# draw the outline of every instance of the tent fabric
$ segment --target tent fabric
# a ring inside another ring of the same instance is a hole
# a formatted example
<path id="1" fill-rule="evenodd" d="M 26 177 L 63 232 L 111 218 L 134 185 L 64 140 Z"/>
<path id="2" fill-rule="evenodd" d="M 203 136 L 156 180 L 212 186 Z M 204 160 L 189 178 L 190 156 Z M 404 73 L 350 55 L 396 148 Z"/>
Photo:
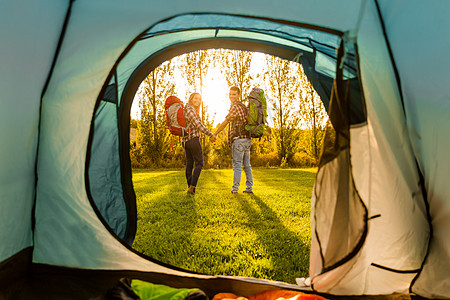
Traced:
<path id="1" fill-rule="evenodd" d="M 121 239 L 125 240 L 127 237 L 127 214 L 125 202 L 123 198 L 122 182 L 121 178 L 117 126 L 117 106 L 109 102 L 103 101 L 98 109 L 95 118 L 95 127 L 94 131 L 99 133 L 94 135 L 94 140 L 92 145 L 93 151 L 91 151 L 89 174 L 89 178 L 93 179 L 90 185 L 91 194 L 97 208 L 106 219 L 108 224 Z"/>
<path id="2" fill-rule="evenodd" d="M 358 109 L 365 116 L 348 125 L 348 163 L 336 164 L 335 175 L 347 167 L 347 174 L 367 211 L 361 226 L 367 226 L 367 236 L 362 235 L 359 250 L 345 260 L 331 256 L 336 264 L 323 264 L 323 245 L 313 237 L 310 271 L 315 291 L 337 295 L 369 295 L 413 292 L 428 298 L 449 298 L 448 274 L 450 257 L 450 201 L 450 187 L 446 180 L 450 171 L 448 128 L 450 128 L 448 71 L 450 62 L 445 56 L 449 51 L 450 6 L 447 1 L 437 0 L 430 3 L 418 0 L 316 1 L 310 0 L 277 2 L 265 0 L 215 2 L 200 0 L 193 5 L 184 1 L 171 2 L 107 0 L 43 1 L 20 0 L 0 3 L 0 37 L 3 42 L 0 52 L 0 131 L 1 135 L 0 206 L 0 281 L 12 274 L 10 261 L 20 261 L 19 273 L 26 277 L 29 271 L 47 267 L 54 276 L 57 268 L 67 268 L 69 273 L 102 271 L 111 276 L 117 272 L 129 272 L 177 284 L 208 285 L 219 280 L 222 284 L 215 286 L 237 294 L 255 293 L 276 284 L 255 279 L 200 275 L 163 265 L 135 252 L 121 239 L 122 229 L 98 214 L 99 206 L 91 201 L 86 183 L 87 167 L 86 160 L 89 154 L 93 164 L 102 162 L 95 157 L 106 150 L 100 147 L 101 133 L 121 134 L 102 120 L 95 124 L 95 110 L 115 71 L 119 77 L 117 82 L 119 103 L 136 68 L 154 53 L 197 40 L 214 40 L 217 35 L 229 39 L 261 42 L 268 37 L 267 47 L 277 46 L 309 52 L 306 42 L 286 34 L 297 29 L 301 36 L 316 30 L 343 35 L 342 39 L 357 65 L 345 65 L 344 80 L 352 77 L 357 66 L 362 96 L 357 102 L 365 104 Z M 340 56 L 317 43 L 319 52 L 313 65 L 320 71 L 318 81 L 323 81 L 322 94 L 330 89 L 330 78 L 335 79 L 332 66 Z M 139 44 L 154 47 L 142 56 L 122 58 Z M 119 215 L 124 216 L 129 191 L 123 189 L 121 197 L 110 197 L 122 201 Z M 320 218 L 311 220 L 313 228 L 330 225 Z M 100 180 L 94 193 L 97 200 L 104 197 Z M 269 24 L 277 24 L 280 32 L 266 31 Z M 60 37 L 69 7 L 70 13 L 65 33 Z M 320 193 L 313 196 L 312 202 L 322 201 Z M 117 152 L 109 154 L 117 167 Z M 332 194 L 333 184 L 328 181 L 327 193 Z M 116 171 L 114 187 L 121 186 Z M 120 157 L 122 173 L 127 160 Z M 193 19 L 199 20 L 199 26 L 186 22 Z M 241 27 L 228 26 L 233 19 Z M 90 135 L 93 126 L 100 136 Z M 159 32 L 173 32 L 165 35 L 153 35 Z M 221 14 L 219 19 L 207 17 Z M 103 107 L 115 105 L 108 101 Z M 335 95 L 343 99 L 341 91 Z"/>
<path id="3" fill-rule="evenodd" d="M 137 223 L 136 199 L 133 191 L 129 191 L 129 186 L 125 185 L 123 177 L 128 175 L 122 171 L 121 147 L 121 134 L 119 134 L 119 126 L 120 108 L 118 98 L 117 83 L 117 77 L 115 74 L 106 89 L 101 101 L 96 109 L 93 123 L 91 129 L 91 133 L 88 145 L 89 150 L 86 161 L 86 182 L 89 200 L 94 203 L 93 207 L 98 210 L 98 216 L 105 221 L 114 234 L 131 245 L 133 241 L 136 231 Z M 125 143 L 129 144 L 129 137 Z M 129 119 L 126 124 L 129 128 Z"/>
<path id="4" fill-rule="evenodd" d="M 154 36 L 173 32 L 204 28 L 215 28 L 215 36 L 220 37 L 220 33 L 223 29 L 230 30 L 230 29 L 244 31 L 239 36 L 245 36 L 248 32 L 263 33 L 286 40 L 302 44 L 306 47 L 312 47 L 317 48 L 328 55 L 334 57 L 336 54 L 334 50 L 338 47 L 340 40 L 335 31 L 330 29 L 331 33 L 303 28 L 286 24 L 281 24 L 273 21 L 228 15 L 212 14 L 189 14 L 175 17 L 166 21 L 158 23 L 146 32 L 141 38 L 144 39 Z"/>
<path id="5" fill-rule="evenodd" d="M 446 117 L 450 109 L 448 78 L 448 71 L 450 67 L 450 62 L 447 58 L 450 41 L 443 37 L 448 35 L 449 22 L 447 17 L 450 12 L 449 4 L 444 1 L 437 1 L 430 7 L 419 1 L 414 1 L 405 5 L 405 0 L 394 3 L 384 1 L 380 3 L 386 24 L 386 30 L 392 45 L 393 53 L 399 72 L 406 110 L 409 135 L 420 167 L 424 175 L 433 228 L 433 234 L 428 255 L 423 269 L 420 276 L 414 284 L 413 291 L 428 297 L 448 297 L 449 291 L 448 270 L 450 270 L 450 249 L 449 245 L 450 241 L 449 231 L 450 225 L 450 204 L 449 200 L 450 190 L 447 178 L 450 173 L 450 163 L 448 159 L 448 150 L 450 146 L 450 140 L 446 129 L 450 128 L 450 118 Z M 447 280 L 440 279 L 443 275 Z M 420 36 L 420 43 L 416 40 Z M 429 286 L 433 286 L 432 292 Z"/>
<path id="6" fill-rule="evenodd" d="M 0 131 L 0 164 L 1 168 L 0 177 L 0 262 L 33 244 L 32 223 L 32 209 L 34 202 L 36 176 L 35 169 L 39 130 L 40 97 L 49 72 L 59 35 L 68 5 L 63 1 L 58 3 L 46 0 L 40 3 L 27 1 L 3 1 L 0 5 L 0 38 L 2 42 L 0 53 L 0 70 L 1 74 L 0 87 L 0 118 L 1 122 Z M 25 2 L 27 9 L 23 10 Z"/>
<path id="7" fill-rule="evenodd" d="M 189 40 L 195 39 L 218 38 L 224 38 L 232 35 L 236 36 L 238 30 L 240 39 L 247 39 L 262 40 L 276 43 L 277 40 L 281 41 L 280 45 L 287 45 L 311 52 L 316 49 L 325 56 L 329 56 L 335 59 L 335 50 L 338 46 L 340 42 L 339 36 L 322 31 L 300 28 L 296 26 L 279 24 L 272 21 L 246 18 L 242 17 L 216 14 L 190 14 L 178 16 L 157 24 L 149 29 L 139 38 L 142 40 L 137 43 L 126 57 L 122 59 L 118 68 L 119 86 L 119 98 L 121 98 L 124 83 L 123 79 L 128 80 L 129 76 L 129 72 L 133 71 L 136 67 L 135 65 L 148 55 L 166 47 Z M 321 61 L 324 61 L 323 72 L 330 77 L 334 76 L 333 64 L 323 58 Z M 320 60 L 316 65 L 316 69 L 320 70 Z M 170 37 L 166 35 L 172 33 Z M 255 35 L 257 32 L 259 36 Z"/>
<path id="8" fill-rule="evenodd" d="M 335 174 L 343 173 L 336 178 L 342 180 L 349 176 L 344 171 L 346 166 L 350 166 L 351 179 L 344 183 L 336 186 L 336 193 L 343 193 L 338 189 L 343 189 L 344 195 L 332 196 L 333 176 L 327 175 L 328 182 L 327 196 L 321 201 L 341 201 L 348 197 L 348 208 L 359 209 L 361 200 L 367 215 L 350 213 L 346 219 L 349 232 L 364 238 L 362 246 L 358 244 L 361 239 L 355 239 L 351 247 L 360 247 L 359 251 L 338 267 L 324 272 L 326 260 L 313 253 L 320 251 L 320 235 L 314 236 L 312 241 L 310 271 L 313 287 L 318 290 L 334 294 L 349 294 L 404 293 L 408 291 L 412 279 L 419 269 L 426 252 L 428 228 L 424 200 L 419 197 L 411 199 L 411 187 L 417 192 L 418 175 L 405 131 L 400 101 L 382 102 L 388 99 L 400 99 L 394 80 L 389 80 L 389 75 L 394 77 L 393 70 L 389 63 L 388 50 L 382 36 L 375 9 L 368 3 L 359 31 L 358 50 L 361 74 L 362 87 L 366 101 L 367 123 L 349 126 L 347 118 L 336 116 L 330 111 L 330 120 L 336 130 L 336 149 L 343 149 L 347 143 L 338 142 L 339 132 L 349 130 L 342 136 L 349 139 L 350 151 L 339 159 L 350 158 L 352 163 L 337 168 L 338 161 L 332 160 L 319 171 L 312 201 L 312 213 L 311 218 L 312 228 L 320 229 L 326 224 L 327 218 L 319 218 L 321 211 L 315 212 L 322 187 L 322 173 L 331 167 L 336 169 Z M 342 103 L 338 107 L 346 107 L 344 93 L 335 89 L 335 100 Z M 373 264 L 380 265 L 396 271 L 388 272 L 374 268 Z M 366 217 L 365 228 L 357 223 L 357 216 Z M 396 116 L 390 116 L 379 113 L 387 108 Z M 404 170 L 407 168 L 411 171 L 405 175 L 391 170 Z M 408 210 L 416 213 L 404 215 L 405 205 L 411 206 Z M 395 216 L 402 213 L 402 224 L 398 224 Z M 381 84 L 383 89 L 371 89 L 372 84 Z M 389 231 L 390 238 L 379 236 L 383 231 Z M 390 201 L 389 210 L 387 205 L 381 205 L 382 201 Z M 343 243 L 347 246 L 347 236 L 343 235 Z M 383 137 L 376 136 L 379 131 L 384 132 Z M 391 257 L 402 257 L 402 260 L 392 260 Z M 389 132 L 385 132 L 384 126 L 390 126 Z M 330 240 L 335 239 L 336 235 L 330 235 Z M 411 274 L 403 271 L 416 270 Z M 329 226 L 335 228 L 338 223 Z M 382 253 L 391 253 L 388 257 Z M 363 236 L 366 229 L 367 237 Z M 397 245 L 396 250 L 391 246 Z M 399 122 L 394 125 L 390 122 Z M 376 107 L 374 103 L 382 106 Z"/>
<path id="9" fill-rule="evenodd" d="M 357 189 L 368 210 L 369 224 L 368 235 L 364 244 L 360 251 L 356 266 L 347 266 L 355 262 L 350 261 L 341 268 L 351 268 L 339 284 L 335 284 L 341 273 L 337 269 L 313 280 L 317 288 L 333 293 L 349 293 L 351 288 L 359 287 L 352 292 L 365 294 L 384 293 L 393 288 L 398 292 L 407 292 L 411 283 L 406 280 L 402 283 L 393 279 L 398 273 L 410 278 L 413 276 L 400 272 L 420 269 L 421 261 L 425 256 L 428 237 L 428 229 L 425 205 L 421 195 L 417 170 L 406 132 L 404 116 L 392 66 L 390 62 L 387 46 L 383 40 L 383 36 L 374 3 L 368 2 L 358 35 L 358 51 L 360 63 L 362 87 L 365 92 L 368 125 L 350 128 L 351 158 L 355 183 Z M 371 267 L 365 267 L 363 272 L 357 265 L 364 262 L 370 266 L 372 262 L 398 271 L 381 274 Z M 378 234 L 383 232 L 389 232 L 389 236 Z M 378 214 L 382 217 L 370 219 Z M 390 282 L 384 285 L 380 281 Z M 365 160 L 368 164 L 361 164 Z M 347 286 L 341 282 L 348 282 Z"/>

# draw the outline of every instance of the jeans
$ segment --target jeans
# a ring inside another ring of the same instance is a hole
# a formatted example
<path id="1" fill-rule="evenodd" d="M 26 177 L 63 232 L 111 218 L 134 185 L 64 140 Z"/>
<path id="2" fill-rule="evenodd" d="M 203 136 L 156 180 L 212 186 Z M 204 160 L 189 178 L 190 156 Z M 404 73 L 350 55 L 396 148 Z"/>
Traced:
<path id="1" fill-rule="evenodd" d="M 184 147 L 186 158 L 186 170 L 185 170 L 188 187 L 192 185 L 192 186 L 196 186 L 203 166 L 203 159 L 202 148 L 198 137 L 190 140 L 185 143 Z M 194 167 L 195 164 L 195 169 Z"/>
<path id="2" fill-rule="evenodd" d="M 252 191 L 253 181 L 252 171 L 250 163 L 250 149 L 253 142 L 249 139 L 238 138 L 234 140 L 231 147 L 232 151 L 232 162 L 234 174 L 233 181 L 232 192 L 237 192 L 240 184 L 242 168 L 244 170 L 246 177 L 246 191 L 250 192 Z"/>

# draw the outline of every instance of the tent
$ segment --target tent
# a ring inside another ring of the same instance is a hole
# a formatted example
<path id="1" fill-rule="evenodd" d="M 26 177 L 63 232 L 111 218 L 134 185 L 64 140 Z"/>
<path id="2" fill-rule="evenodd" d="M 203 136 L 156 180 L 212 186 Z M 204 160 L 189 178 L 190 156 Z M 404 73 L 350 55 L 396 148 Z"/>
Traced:
<path id="1" fill-rule="evenodd" d="M 99 296 L 121 277 L 132 277 L 177 287 L 199 287 L 211 295 L 217 292 L 231 292 L 243 295 L 278 287 L 335 295 L 383 295 L 410 294 L 428 298 L 450 298 L 450 186 L 447 182 L 450 171 L 449 149 L 450 109 L 448 75 L 450 61 L 446 57 L 450 50 L 450 5 L 448 1 L 364 0 L 208 1 L 40 0 L 17 0 L 0 2 L 0 104 L 0 166 L 0 299 L 87 299 Z M 133 95 L 143 77 L 164 60 L 189 51 L 209 48 L 226 48 L 259 51 L 302 63 L 307 75 L 327 107 L 331 120 L 312 198 L 311 224 L 313 235 L 310 270 L 311 285 L 300 286 L 251 278 L 197 274 L 160 263 L 131 249 L 136 227 L 136 210 L 128 151 L 129 114 Z"/>

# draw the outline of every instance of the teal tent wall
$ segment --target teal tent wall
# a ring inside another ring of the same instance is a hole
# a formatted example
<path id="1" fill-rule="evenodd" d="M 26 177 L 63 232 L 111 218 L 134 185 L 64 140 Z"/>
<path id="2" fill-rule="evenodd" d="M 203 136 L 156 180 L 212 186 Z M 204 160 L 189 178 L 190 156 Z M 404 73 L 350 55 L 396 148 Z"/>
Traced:
<path id="1" fill-rule="evenodd" d="M 63 1 L 43 1 L 39 3 L 32 1 L 3 1 L 0 5 L 0 37 L 1 41 L 0 60 L 0 123 L 0 164 L 1 168 L 0 177 L 0 261 L 4 260 L 23 249 L 33 245 L 32 224 L 32 211 L 34 203 L 36 179 L 35 168 L 39 129 L 39 120 L 40 100 L 52 63 L 68 4 Z"/>
<path id="2" fill-rule="evenodd" d="M 420 168 L 423 172 L 432 222 L 433 234 L 430 244 L 429 252 L 420 276 L 414 286 L 413 291 L 431 297 L 448 297 L 450 261 L 449 233 L 450 225 L 450 192 L 447 177 L 450 172 L 450 161 L 448 157 L 450 120 L 447 116 L 450 111 L 450 94 L 448 82 L 449 76 L 450 60 L 446 57 L 450 47 L 450 40 L 445 37 L 449 35 L 449 19 L 450 7 L 446 1 L 435 1 L 431 4 L 420 1 L 380 1 L 381 6 L 386 24 L 386 31 L 392 46 L 393 56 L 398 67 L 402 92 L 404 99 L 409 134 Z"/>
<path id="3" fill-rule="evenodd" d="M 133 270 L 148 274 L 159 274 L 153 279 L 174 276 L 186 279 L 215 280 L 214 276 L 195 275 L 158 264 L 130 250 L 126 243 L 118 240 L 99 218 L 89 199 L 86 187 L 86 159 L 90 132 L 96 104 L 110 73 L 132 41 L 151 26 L 169 18 L 191 13 L 216 13 L 268 18 L 343 32 L 359 29 L 356 34 L 364 93 L 367 101 L 368 117 L 367 126 L 351 129 L 352 141 L 360 141 L 351 145 L 354 181 L 372 216 L 379 210 L 385 218 L 370 223 L 368 240 L 358 256 L 334 274 L 317 274 L 313 264 L 312 274 L 317 276 L 317 287 L 332 293 L 375 293 L 395 290 L 394 280 L 386 280 L 385 285 L 378 283 L 369 288 L 361 287 L 358 267 L 362 266 L 370 278 L 382 278 L 384 273 L 376 268 L 363 266 L 381 259 L 386 265 L 420 267 L 412 276 L 402 276 L 401 291 L 412 284 L 412 290 L 425 297 L 448 297 L 450 289 L 448 285 L 450 210 L 450 188 L 446 181 L 450 170 L 448 129 L 450 125 L 448 116 L 450 88 L 447 73 L 450 63 L 446 56 L 450 49 L 448 38 L 450 6 L 446 1 L 343 1 L 316 2 L 311 0 L 274 2 L 270 1 L 229 1 L 225 2 L 197 1 L 194 5 L 183 2 L 157 4 L 153 1 L 136 1 L 132 3 L 116 0 L 43 1 L 39 2 L 23 0 L 0 3 L 0 36 L 2 43 L 0 54 L 0 135 L 2 142 L 0 146 L 0 267 L 24 249 L 32 247 L 33 268 L 40 266 L 68 267 L 74 270 Z M 69 4 L 71 8 L 67 26 L 48 86 L 42 100 L 42 112 L 40 116 L 41 99 L 58 44 Z M 428 226 L 426 205 L 429 209 L 432 233 L 428 249 Z M 347 277 L 336 285 L 333 276 L 343 271 Z M 424 179 L 426 194 L 422 198 L 419 169 Z M 248 286 L 237 283 L 231 290 L 242 291 Z M 377 232 L 390 232 L 377 241 Z M 34 202 L 36 226 L 33 233 L 33 210 Z M 386 278 L 396 277 L 388 270 Z M 409 245 L 422 245 L 413 250 Z M 380 250 L 369 245 L 379 245 Z"/>

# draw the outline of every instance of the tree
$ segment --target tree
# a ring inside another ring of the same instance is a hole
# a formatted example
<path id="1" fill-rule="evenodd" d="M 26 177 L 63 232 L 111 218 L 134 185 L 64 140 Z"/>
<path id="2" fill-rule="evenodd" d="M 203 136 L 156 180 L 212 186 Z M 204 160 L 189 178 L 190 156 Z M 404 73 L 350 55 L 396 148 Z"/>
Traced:
<path id="1" fill-rule="evenodd" d="M 130 120 L 130 128 L 134 128 L 137 129 L 138 124 L 138 120 L 135 119 L 131 117 Z"/>
<path id="2" fill-rule="evenodd" d="M 150 159 L 153 164 L 159 166 L 164 154 L 168 151 L 168 132 L 166 128 L 166 119 L 164 107 L 164 102 L 166 97 L 174 93 L 175 84 L 173 78 L 173 67 L 171 61 L 167 61 L 152 71 L 142 82 L 138 90 L 138 94 L 140 97 L 139 107 L 141 120 L 138 124 L 137 139 L 141 149 L 142 156 Z"/>
<path id="3" fill-rule="evenodd" d="M 249 93 L 251 88 L 252 75 L 250 71 L 253 54 L 252 52 L 235 50 L 224 49 L 219 52 L 221 59 L 217 60 L 221 63 L 221 70 L 229 86 L 237 86 L 241 89 L 241 94 L 243 97 Z"/>
<path id="4" fill-rule="evenodd" d="M 279 157 L 281 161 L 288 162 L 296 151 L 299 132 L 298 127 L 300 120 L 299 112 L 295 104 L 296 101 L 300 101 L 299 96 L 298 76 L 296 72 L 296 63 L 291 62 L 274 56 L 266 55 L 266 70 L 265 74 L 266 92 L 269 97 L 269 101 L 272 106 L 273 116 L 273 132 L 277 145 Z"/>
<path id="5" fill-rule="evenodd" d="M 323 141 L 323 137 L 328 116 L 324 106 L 319 96 L 307 78 L 301 65 L 298 65 L 298 71 L 301 88 L 301 98 L 304 100 L 299 102 L 299 108 L 301 112 L 301 116 L 302 128 L 304 128 L 303 145 L 305 152 L 314 159 L 316 163 L 318 163 Z"/>
<path id="6" fill-rule="evenodd" d="M 188 84 L 188 90 L 198 92 L 202 95 L 203 89 L 203 82 L 211 63 L 213 60 L 214 52 L 211 52 L 211 50 L 200 50 L 198 51 L 192 52 L 185 54 L 184 58 L 183 71 L 184 77 Z M 203 100 L 201 106 L 201 111 L 200 116 L 203 123 L 206 119 L 206 108 Z M 202 139 L 202 147 L 205 148 L 206 144 L 204 136 Z M 190 96 L 186 95 L 188 97 Z"/>
<path id="7" fill-rule="evenodd" d="M 201 95 L 203 88 L 203 81 L 205 76 L 207 72 L 209 61 L 210 61 L 208 51 L 206 50 L 198 50 L 200 51 L 191 52 L 184 55 L 184 64 L 183 69 L 184 77 L 192 91 L 198 91 Z"/>

